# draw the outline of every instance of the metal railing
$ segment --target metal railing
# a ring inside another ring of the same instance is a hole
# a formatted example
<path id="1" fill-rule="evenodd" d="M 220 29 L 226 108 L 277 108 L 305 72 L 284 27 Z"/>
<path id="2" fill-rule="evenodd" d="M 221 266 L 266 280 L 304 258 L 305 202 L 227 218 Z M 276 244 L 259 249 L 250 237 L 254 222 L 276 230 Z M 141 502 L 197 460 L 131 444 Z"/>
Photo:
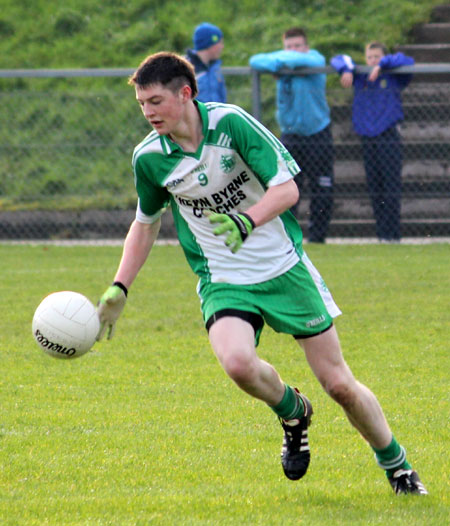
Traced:
<path id="1" fill-rule="evenodd" d="M 127 77 L 133 74 L 135 68 L 82 68 L 78 69 L 0 69 L 0 78 L 59 78 L 90 77 L 94 78 L 105 77 Z M 242 66 L 240 67 L 223 67 L 222 70 L 225 77 L 242 76 L 247 77 L 251 79 L 252 101 L 252 115 L 260 121 L 262 116 L 261 93 L 261 77 L 269 73 L 261 73 L 249 67 Z M 450 73 L 450 64 L 445 63 L 437 64 L 419 64 L 412 66 L 403 66 L 395 69 L 395 73 L 432 74 L 446 74 Z M 324 67 L 288 69 L 283 69 L 278 72 L 282 75 L 305 75 L 321 73 L 330 74 L 336 74 L 336 71 L 330 66 L 324 66 Z M 364 73 L 369 72 L 371 68 L 367 66 L 355 66 L 355 73 Z"/>

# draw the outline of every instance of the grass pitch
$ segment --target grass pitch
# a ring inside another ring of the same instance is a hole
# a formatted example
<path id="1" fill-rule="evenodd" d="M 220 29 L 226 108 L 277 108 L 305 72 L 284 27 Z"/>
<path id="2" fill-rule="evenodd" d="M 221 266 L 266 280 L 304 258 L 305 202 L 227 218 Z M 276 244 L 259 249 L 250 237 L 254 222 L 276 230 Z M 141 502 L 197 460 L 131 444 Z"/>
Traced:
<path id="1" fill-rule="evenodd" d="M 308 475 L 298 483 L 285 479 L 279 461 L 282 433 L 274 415 L 261 403 L 240 392 L 224 374 L 211 351 L 202 323 L 195 289 L 196 279 L 191 273 L 178 246 L 156 246 L 133 287 L 113 341 L 97 343 L 89 354 L 72 361 L 55 360 L 42 352 L 32 340 L 31 323 L 34 309 L 48 292 L 66 289 L 82 292 L 95 302 L 110 282 L 120 256 L 121 248 L 105 247 L 0 246 L 1 277 L 0 356 L 1 369 L 0 474 L 0 522 L 1 526 L 138 525 L 284 525 L 444 525 L 449 517 L 448 335 L 449 331 L 449 245 L 405 246 L 309 246 L 307 252 L 322 274 L 344 313 L 336 322 L 347 360 L 357 377 L 378 395 L 392 428 L 431 494 L 427 497 L 395 497 L 366 444 L 348 424 L 339 407 L 323 393 L 294 340 L 265 328 L 259 349 L 260 356 L 271 361 L 286 381 L 300 387 L 313 401 L 315 413 L 310 433 L 312 459 Z"/>

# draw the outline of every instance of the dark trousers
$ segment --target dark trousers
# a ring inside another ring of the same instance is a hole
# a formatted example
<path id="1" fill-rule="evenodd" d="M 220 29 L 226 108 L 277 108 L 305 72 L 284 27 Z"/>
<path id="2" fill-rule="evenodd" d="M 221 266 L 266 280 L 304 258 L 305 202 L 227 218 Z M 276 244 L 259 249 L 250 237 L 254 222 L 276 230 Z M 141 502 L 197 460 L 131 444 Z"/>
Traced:
<path id="1" fill-rule="evenodd" d="M 334 171 L 333 167 L 334 159 L 334 149 L 330 126 L 317 133 L 307 137 L 295 134 L 282 134 L 281 141 L 294 158 L 301 169 L 301 173 L 294 179 L 301 195 L 304 179 L 307 178 L 310 196 L 310 205 L 308 227 L 308 238 L 310 242 L 324 242 L 327 235 L 332 212 L 333 200 Z M 291 210 L 297 218 L 297 204 Z"/>
<path id="2" fill-rule="evenodd" d="M 376 224 L 376 234 L 379 239 L 388 240 L 399 240 L 401 236 L 401 227 L 400 222 L 402 183 L 401 179 L 402 165 L 402 147 L 400 135 L 395 125 L 376 137 L 362 137 L 363 155 L 366 178 Z"/>

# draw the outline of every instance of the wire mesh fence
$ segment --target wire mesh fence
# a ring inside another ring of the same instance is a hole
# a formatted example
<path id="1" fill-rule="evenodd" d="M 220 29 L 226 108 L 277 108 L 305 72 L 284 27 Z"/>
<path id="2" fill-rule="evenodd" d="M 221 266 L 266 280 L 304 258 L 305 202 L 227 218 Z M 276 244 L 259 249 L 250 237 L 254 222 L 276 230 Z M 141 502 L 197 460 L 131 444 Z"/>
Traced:
<path id="1" fill-rule="evenodd" d="M 1 80 L 0 89 L 0 239 L 81 239 L 123 238 L 134 215 L 136 201 L 131 164 L 132 149 L 149 131 L 148 125 L 141 114 L 132 90 L 122 78 L 99 83 L 92 78 L 47 80 L 32 78 L 20 82 L 13 78 Z M 315 140 L 304 153 L 287 144 L 303 169 L 302 196 L 296 212 L 302 227 L 309 236 L 312 214 L 325 221 L 329 202 L 327 237 L 436 237 L 450 236 L 450 86 L 445 83 L 413 82 L 402 93 L 405 120 L 398 126 L 398 149 L 391 146 L 392 138 L 383 144 L 380 169 L 370 157 L 370 149 L 352 129 L 352 93 L 337 86 L 328 89 L 327 97 L 331 112 L 330 145 Z M 250 70 L 237 73 L 226 72 L 229 102 L 237 104 L 257 115 L 266 126 L 279 136 L 279 129 L 275 117 L 275 81 L 269 76 L 260 79 L 256 90 Z M 317 186 L 307 172 L 311 163 L 320 165 L 324 160 L 330 164 L 333 177 L 332 189 L 325 185 L 326 194 L 317 195 Z M 370 171 L 395 171 L 401 163 L 401 175 L 386 188 L 389 199 L 378 196 L 376 186 L 370 178 Z M 175 236 L 170 211 L 164 216 L 162 236 Z M 388 235 L 380 234 L 383 222 Z"/>

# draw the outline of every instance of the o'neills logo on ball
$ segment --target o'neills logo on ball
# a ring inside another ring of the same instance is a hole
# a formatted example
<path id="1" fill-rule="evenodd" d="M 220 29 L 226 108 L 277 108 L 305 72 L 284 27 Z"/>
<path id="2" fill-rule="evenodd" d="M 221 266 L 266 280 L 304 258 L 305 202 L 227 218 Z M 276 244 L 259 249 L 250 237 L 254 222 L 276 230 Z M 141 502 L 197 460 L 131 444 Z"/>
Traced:
<path id="1" fill-rule="evenodd" d="M 37 341 L 43 348 L 62 354 L 69 356 L 73 356 L 76 352 L 76 348 L 68 348 L 56 343 L 50 341 L 37 329 L 34 334 Z"/>

